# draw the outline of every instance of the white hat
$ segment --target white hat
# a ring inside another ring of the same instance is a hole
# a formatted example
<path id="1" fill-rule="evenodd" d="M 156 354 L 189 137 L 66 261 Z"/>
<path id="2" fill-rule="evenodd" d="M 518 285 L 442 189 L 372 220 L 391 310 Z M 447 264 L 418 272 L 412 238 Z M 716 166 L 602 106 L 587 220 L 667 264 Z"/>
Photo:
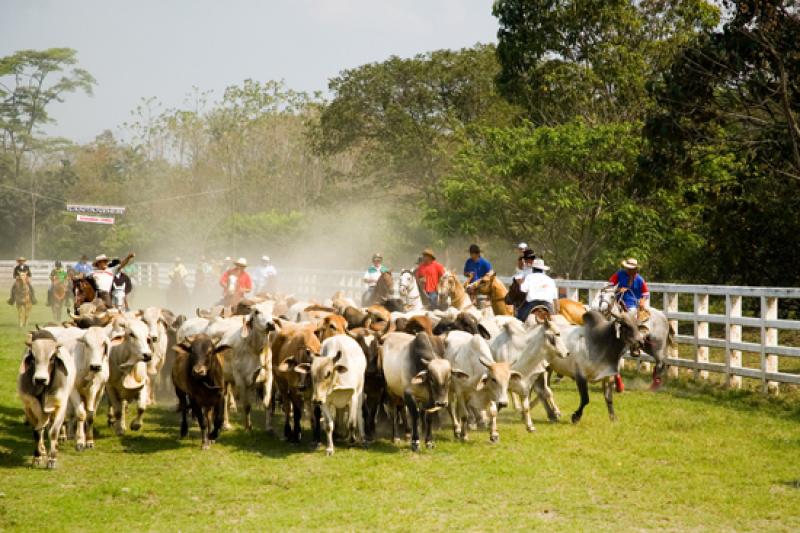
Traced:
<path id="1" fill-rule="evenodd" d="M 232 261 L 232 258 L 230 256 L 226 256 L 224 259 L 224 261 L 228 262 Z"/>
<path id="2" fill-rule="evenodd" d="M 262 261 L 266 262 L 270 262 L 270 257 L 266 255 L 264 255 L 261 257 Z"/>
<path id="3" fill-rule="evenodd" d="M 517 249 L 519 249 L 523 250 L 528 248 L 528 247 L 527 243 L 523 242 L 521 242 L 517 245 Z"/>
<path id="4" fill-rule="evenodd" d="M 634 258 L 627 258 L 621 262 L 621 266 L 626 269 L 638 269 L 639 267 L 638 261 Z"/>
<path id="5" fill-rule="evenodd" d="M 247 266 L 247 262 L 246 258 L 242 257 L 241 257 L 235 261 L 234 264 L 234 265 L 238 266 L 245 267 Z"/>
<path id="6" fill-rule="evenodd" d="M 537 269 L 545 271 L 550 270 L 550 267 L 545 265 L 544 261 L 542 259 L 538 258 L 533 260 L 532 267 L 533 269 Z"/>

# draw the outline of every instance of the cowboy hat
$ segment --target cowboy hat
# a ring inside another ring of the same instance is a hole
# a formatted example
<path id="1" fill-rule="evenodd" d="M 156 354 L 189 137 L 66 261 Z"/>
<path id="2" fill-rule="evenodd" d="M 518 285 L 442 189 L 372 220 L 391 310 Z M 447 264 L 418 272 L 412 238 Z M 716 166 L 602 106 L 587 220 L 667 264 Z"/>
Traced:
<path id="1" fill-rule="evenodd" d="M 247 267 L 247 262 L 246 258 L 242 257 L 241 257 L 235 261 L 234 264 L 234 265 L 242 267 Z"/>
<path id="2" fill-rule="evenodd" d="M 372 259 L 373 261 L 378 260 L 383 260 L 383 257 L 381 253 L 377 252 L 373 254 Z"/>
<path id="3" fill-rule="evenodd" d="M 99 262 L 103 261 L 107 262 L 111 260 L 104 254 L 102 254 L 97 256 L 92 264 L 96 266 Z"/>
<path id="4" fill-rule="evenodd" d="M 527 248 L 526 248 L 523 253 L 522 258 L 525 259 L 532 259 L 530 260 L 536 259 L 535 253 L 531 249 Z"/>
<path id="5" fill-rule="evenodd" d="M 532 268 L 541 270 L 545 271 L 550 270 L 550 267 L 545 265 L 544 261 L 541 259 L 535 259 L 532 264 Z"/>
<path id="6" fill-rule="evenodd" d="M 266 255 L 263 255 L 261 258 L 262 261 L 265 262 L 270 262 L 270 257 Z"/>
<path id="7" fill-rule="evenodd" d="M 427 255 L 431 257 L 431 258 L 435 260 L 435 258 L 436 258 L 432 249 L 431 248 L 427 248 L 423 250 L 422 253 L 423 256 Z"/>
<path id="8" fill-rule="evenodd" d="M 20 262 L 24 262 L 28 260 L 24 257 L 22 256 L 18 256 L 20 257 L 17 257 L 16 261 Z"/>
<path id="9" fill-rule="evenodd" d="M 627 258 L 621 262 L 621 266 L 626 269 L 632 269 L 634 270 L 639 268 L 639 266 L 638 261 L 634 258 Z"/>
<path id="10" fill-rule="evenodd" d="M 521 250 L 525 250 L 529 248 L 527 243 L 523 242 L 521 242 L 517 245 L 517 249 Z"/>

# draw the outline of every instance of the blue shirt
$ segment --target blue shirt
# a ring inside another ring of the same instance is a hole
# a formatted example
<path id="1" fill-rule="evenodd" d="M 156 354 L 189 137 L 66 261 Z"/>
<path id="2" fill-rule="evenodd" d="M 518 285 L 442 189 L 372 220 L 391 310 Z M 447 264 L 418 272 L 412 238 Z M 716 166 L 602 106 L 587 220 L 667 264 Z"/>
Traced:
<path id="1" fill-rule="evenodd" d="M 649 290 L 643 277 L 637 273 L 632 282 L 626 270 L 618 270 L 608 281 L 620 288 L 629 288 L 622 295 L 622 301 L 627 309 L 634 309 L 638 307 L 640 299 L 644 297 L 649 298 Z"/>
<path id="2" fill-rule="evenodd" d="M 83 274 L 87 274 L 92 273 L 93 269 L 91 265 L 87 263 L 82 263 L 80 262 L 75 264 L 74 269 L 77 272 Z"/>
<path id="3" fill-rule="evenodd" d="M 474 273 L 472 280 L 473 282 L 478 280 L 492 270 L 492 266 L 490 262 L 483 257 L 479 257 L 478 261 L 473 261 L 472 258 L 468 258 L 464 267 L 464 272 L 467 277 L 469 273 Z"/>

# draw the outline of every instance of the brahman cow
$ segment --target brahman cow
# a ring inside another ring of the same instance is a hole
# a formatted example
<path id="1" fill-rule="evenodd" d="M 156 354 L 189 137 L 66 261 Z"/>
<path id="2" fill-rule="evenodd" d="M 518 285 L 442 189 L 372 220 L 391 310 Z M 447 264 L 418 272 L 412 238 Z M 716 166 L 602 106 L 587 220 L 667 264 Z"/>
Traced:
<path id="1" fill-rule="evenodd" d="M 111 405 L 110 421 L 113 421 L 117 435 L 122 435 L 127 428 L 125 418 L 127 403 L 131 401 L 137 401 L 137 416 L 131 424 L 131 429 L 135 431 L 141 428 L 143 414 L 148 403 L 147 392 L 147 363 L 152 359 L 152 352 L 148 339 L 148 329 L 145 323 L 137 318 L 119 317 L 113 321 L 110 335 L 113 345 L 109 360 L 109 378 L 106 389 Z"/>
<path id="2" fill-rule="evenodd" d="M 358 343 L 352 338 L 346 335 L 340 334 L 325 339 L 321 345 L 321 356 L 313 355 L 311 363 L 302 363 L 294 367 L 294 372 L 310 375 L 313 405 L 321 410 L 323 427 L 327 437 L 326 453 L 329 457 L 334 453 L 333 434 L 337 410 L 346 410 L 347 429 L 352 439 L 361 443 L 365 442 L 364 422 L 362 414 L 363 391 L 366 366 L 366 357 Z"/>
<path id="3" fill-rule="evenodd" d="M 17 384 L 18 395 L 22 401 L 27 421 L 33 428 L 34 445 L 33 464 L 40 465 L 45 455 L 48 455 L 47 468 L 56 467 L 58 437 L 65 417 L 68 403 L 75 379 L 75 367 L 71 352 L 59 345 L 52 333 L 42 330 L 32 332 L 26 341 L 27 348 L 19 368 Z M 48 435 L 50 440 L 49 456 L 44 441 L 44 431 L 49 427 Z"/>
<path id="4" fill-rule="evenodd" d="M 180 434 L 184 438 L 188 433 L 187 413 L 190 408 L 200 427 L 202 435 L 202 449 L 207 449 L 216 439 L 223 425 L 224 389 L 223 359 L 220 353 L 227 347 L 215 347 L 212 338 L 204 334 L 199 334 L 190 341 L 188 339 L 174 347 L 176 355 L 171 375 L 179 403 L 179 410 L 182 415 Z"/>
<path id="5" fill-rule="evenodd" d="M 389 396 L 396 406 L 403 402 L 412 416 L 412 431 L 411 450 L 418 451 L 420 446 L 418 425 L 421 411 L 423 415 L 426 447 L 433 448 L 432 419 L 436 411 L 447 406 L 453 376 L 463 379 L 469 376 L 465 373 L 452 367 L 448 360 L 438 355 L 428 333 L 419 333 L 415 336 L 404 333 L 392 332 L 386 335 L 383 340 L 382 366 Z"/>

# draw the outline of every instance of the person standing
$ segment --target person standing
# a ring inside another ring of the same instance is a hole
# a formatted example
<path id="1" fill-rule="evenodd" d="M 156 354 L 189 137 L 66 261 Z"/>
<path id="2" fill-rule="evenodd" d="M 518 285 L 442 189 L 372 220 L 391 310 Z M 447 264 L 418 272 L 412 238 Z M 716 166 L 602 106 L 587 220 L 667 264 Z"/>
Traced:
<path id="1" fill-rule="evenodd" d="M 223 305 L 234 307 L 238 304 L 253 287 L 252 279 L 245 270 L 247 266 L 246 258 L 242 257 L 235 261 L 233 267 L 225 272 L 221 277 L 219 283 L 223 290 Z"/>
<path id="2" fill-rule="evenodd" d="M 531 265 L 532 269 L 531 273 L 527 275 L 521 285 L 520 290 L 526 295 L 525 302 L 517 311 L 516 316 L 520 321 L 525 322 L 532 310 L 538 307 L 546 307 L 549 315 L 551 315 L 558 311 L 558 293 L 554 280 L 547 273 L 550 269 L 542 259 L 534 259 Z"/>
<path id="3" fill-rule="evenodd" d="M 438 308 L 438 292 L 437 292 L 439 281 L 445 273 L 445 269 L 443 265 L 436 261 L 434 253 L 431 248 L 426 248 L 422 253 L 422 262 L 418 267 L 416 273 L 417 277 L 421 284 L 423 290 L 427 296 L 433 309 Z"/>
<path id="4" fill-rule="evenodd" d="M 382 264 L 383 258 L 381 253 L 376 252 L 372 257 L 372 265 L 370 265 L 363 276 L 362 281 L 368 287 L 362 297 L 362 305 L 366 307 L 370 303 L 378 281 L 383 273 L 388 272 L 388 268 Z"/>
<path id="5" fill-rule="evenodd" d="M 26 263 L 27 259 L 21 256 L 16 259 L 17 264 L 13 270 L 13 279 L 16 283 L 17 278 L 22 274 L 27 275 L 27 284 L 29 289 L 31 301 L 32 304 L 36 304 L 37 302 L 32 284 L 32 276 L 30 268 Z M 10 305 L 14 305 L 14 287 L 12 283 L 9 300 L 6 302 Z"/>

